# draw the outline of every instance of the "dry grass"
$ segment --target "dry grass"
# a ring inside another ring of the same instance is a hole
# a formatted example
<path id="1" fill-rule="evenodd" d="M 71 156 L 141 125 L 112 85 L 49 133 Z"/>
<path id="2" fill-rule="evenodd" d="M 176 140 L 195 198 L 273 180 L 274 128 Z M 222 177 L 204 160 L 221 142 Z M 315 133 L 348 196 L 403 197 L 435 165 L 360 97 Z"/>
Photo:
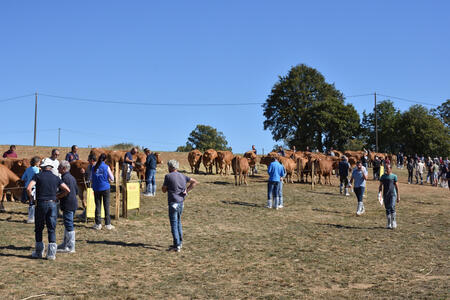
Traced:
<path id="1" fill-rule="evenodd" d="M 369 181 L 365 215 L 355 217 L 356 198 L 339 196 L 336 177 L 333 187 L 317 186 L 314 192 L 305 184 L 284 184 L 285 208 L 277 211 L 264 208 L 266 196 L 266 176 L 262 174 L 249 180 L 249 186 L 234 187 L 232 176 L 194 175 L 201 183 L 189 196 L 186 201 L 183 219 L 185 238 L 182 253 L 166 252 L 171 240 L 166 197 L 159 191 L 166 167 L 159 167 L 157 174 L 158 191 L 156 198 L 143 198 L 140 215 L 131 214 L 128 220 L 112 221 L 117 230 L 99 232 L 91 229 L 92 223 L 76 223 L 77 250 L 75 254 L 58 254 L 55 262 L 29 259 L 34 245 L 34 226 L 25 224 L 26 206 L 19 203 L 6 203 L 7 213 L 0 213 L 0 269 L 2 276 L 0 291 L 2 298 L 24 298 L 32 295 L 45 294 L 47 298 L 63 299 L 108 298 L 122 299 L 159 298 L 298 298 L 310 299 L 413 298 L 445 299 L 449 297 L 449 190 L 427 186 L 407 185 L 404 170 L 393 170 L 399 175 L 402 200 L 398 207 L 399 228 L 394 231 L 385 229 L 385 212 L 376 199 L 376 184 Z M 187 171 L 186 154 L 176 153 L 163 153 L 163 159 L 176 158 L 181 160 L 181 171 Z M 63 227 L 60 220 L 57 227 L 58 242 L 62 239 Z"/>

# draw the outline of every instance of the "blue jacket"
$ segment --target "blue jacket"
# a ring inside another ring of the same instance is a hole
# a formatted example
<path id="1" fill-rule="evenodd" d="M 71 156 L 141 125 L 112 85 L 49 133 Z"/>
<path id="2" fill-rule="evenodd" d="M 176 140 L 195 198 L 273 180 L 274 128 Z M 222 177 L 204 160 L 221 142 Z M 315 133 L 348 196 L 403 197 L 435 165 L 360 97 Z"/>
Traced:
<path id="1" fill-rule="evenodd" d="M 283 178 L 285 175 L 285 170 L 284 166 L 277 161 L 274 161 L 269 165 L 268 170 L 269 177 L 269 181 L 280 181 L 282 176 Z"/>
<path id="2" fill-rule="evenodd" d="M 154 154 L 151 154 L 147 155 L 145 164 L 147 169 L 156 169 L 157 162 L 156 157 Z"/>
<path id="3" fill-rule="evenodd" d="M 108 166 L 103 162 L 102 161 L 98 168 L 94 172 L 95 166 L 92 167 L 91 176 L 92 187 L 94 191 L 102 191 L 110 189 L 110 185 L 108 175 Z"/>

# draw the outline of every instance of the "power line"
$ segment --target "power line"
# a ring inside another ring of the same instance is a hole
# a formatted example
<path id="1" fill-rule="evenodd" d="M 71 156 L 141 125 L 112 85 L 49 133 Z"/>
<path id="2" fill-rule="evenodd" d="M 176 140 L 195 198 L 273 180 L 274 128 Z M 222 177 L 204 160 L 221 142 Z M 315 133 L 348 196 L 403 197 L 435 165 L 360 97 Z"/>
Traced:
<path id="1" fill-rule="evenodd" d="M 26 95 L 25 95 L 13 97 L 2 99 L 1 98 L 0 103 L 6 102 L 9 101 L 18 99 L 27 97 L 35 95 L 33 94 L 28 94 Z"/>
<path id="2" fill-rule="evenodd" d="M 393 96 L 386 95 L 377 93 L 377 95 L 378 95 L 389 98 L 395 99 L 412 103 L 420 104 L 425 105 L 438 107 L 439 105 L 434 104 L 425 102 L 417 101 L 404 98 Z"/>
<path id="3" fill-rule="evenodd" d="M 373 93 L 368 93 L 366 94 L 353 95 L 347 96 L 344 95 L 345 98 L 361 97 L 366 96 L 373 96 Z"/>
<path id="4" fill-rule="evenodd" d="M 235 103 L 157 103 L 135 102 L 124 101 L 110 100 L 97 99 L 85 98 L 72 97 L 64 96 L 52 95 L 40 93 L 39 95 L 44 96 L 60 99 L 89 102 L 101 103 L 118 104 L 134 105 L 153 106 L 241 106 L 256 105 L 260 105 L 264 103 L 257 102 Z"/>

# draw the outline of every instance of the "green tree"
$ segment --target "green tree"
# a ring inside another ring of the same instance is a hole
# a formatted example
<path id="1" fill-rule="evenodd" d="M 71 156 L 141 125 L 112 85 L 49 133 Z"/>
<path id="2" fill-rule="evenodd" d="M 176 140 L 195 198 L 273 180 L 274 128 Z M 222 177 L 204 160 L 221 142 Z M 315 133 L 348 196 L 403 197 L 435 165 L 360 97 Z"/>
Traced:
<path id="1" fill-rule="evenodd" d="M 195 129 L 189 134 L 188 140 L 185 146 L 181 146 L 177 148 L 177 151 L 190 151 L 193 149 L 197 149 L 201 151 L 204 151 L 208 149 L 223 150 L 230 150 L 231 152 L 231 147 L 227 146 L 228 142 L 222 132 L 216 130 L 217 129 L 207 125 L 197 125 Z"/>
<path id="2" fill-rule="evenodd" d="M 439 119 L 434 116 L 424 107 L 420 105 L 414 105 L 402 114 L 398 126 L 399 130 L 396 135 L 401 141 L 405 153 L 413 154 L 413 153 L 436 156 L 448 156 L 450 151 L 450 129 L 443 124 Z"/>
<path id="3" fill-rule="evenodd" d="M 400 117 L 400 111 L 395 108 L 392 101 L 388 100 L 385 100 L 378 103 L 376 108 L 377 112 L 378 142 L 378 152 L 384 152 L 397 153 L 401 148 L 398 136 L 398 124 Z M 375 150 L 376 146 L 375 127 L 375 117 L 373 112 L 368 114 L 363 110 L 363 118 L 361 124 L 362 139 L 366 141 L 366 147 L 369 149 Z"/>
<path id="4" fill-rule="evenodd" d="M 326 83 L 323 75 L 315 69 L 302 64 L 291 68 L 287 76 L 280 76 L 278 82 L 274 85 L 268 98 L 263 106 L 265 119 L 264 124 L 264 130 L 269 129 L 276 141 L 287 141 L 289 147 L 296 146 L 297 149 L 305 149 L 307 145 L 311 148 L 333 147 L 337 149 L 342 149 L 349 139 L 355 137 L 359 128 L 359 115 L 351 104 L 344 105 L 344 95 L 331 84 Z"/>
<path id="5" fill-rule="evenodd" d="M 433 115 L 440 119 L 443 124 L 447 127 L 450 127 L 450 99 L 447 99 L 443 104 L 439 106 L 435 109 L 432 109 L 431 112 Z"/>

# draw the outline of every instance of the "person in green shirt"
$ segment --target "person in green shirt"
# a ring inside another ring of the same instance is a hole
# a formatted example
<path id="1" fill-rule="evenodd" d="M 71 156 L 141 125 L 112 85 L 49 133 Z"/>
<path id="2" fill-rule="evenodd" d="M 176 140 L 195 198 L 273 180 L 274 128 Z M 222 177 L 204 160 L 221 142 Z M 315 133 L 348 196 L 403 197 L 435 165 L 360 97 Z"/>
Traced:
<path id="1" fill-rule="evenodd" d="M 387 222 L 387 229 L 394 229 L 397 227 L 395 207 L 396 203 L 400 202 L 400 198 L 398 186 L 397 181 L 397 175 L 393 174 L 391 165 L 386 165 L 385 175 L 384 173 L 380 178 L 379 193 L 383 192 L 383 196 L 384 204 L 386 210 Z"/>

